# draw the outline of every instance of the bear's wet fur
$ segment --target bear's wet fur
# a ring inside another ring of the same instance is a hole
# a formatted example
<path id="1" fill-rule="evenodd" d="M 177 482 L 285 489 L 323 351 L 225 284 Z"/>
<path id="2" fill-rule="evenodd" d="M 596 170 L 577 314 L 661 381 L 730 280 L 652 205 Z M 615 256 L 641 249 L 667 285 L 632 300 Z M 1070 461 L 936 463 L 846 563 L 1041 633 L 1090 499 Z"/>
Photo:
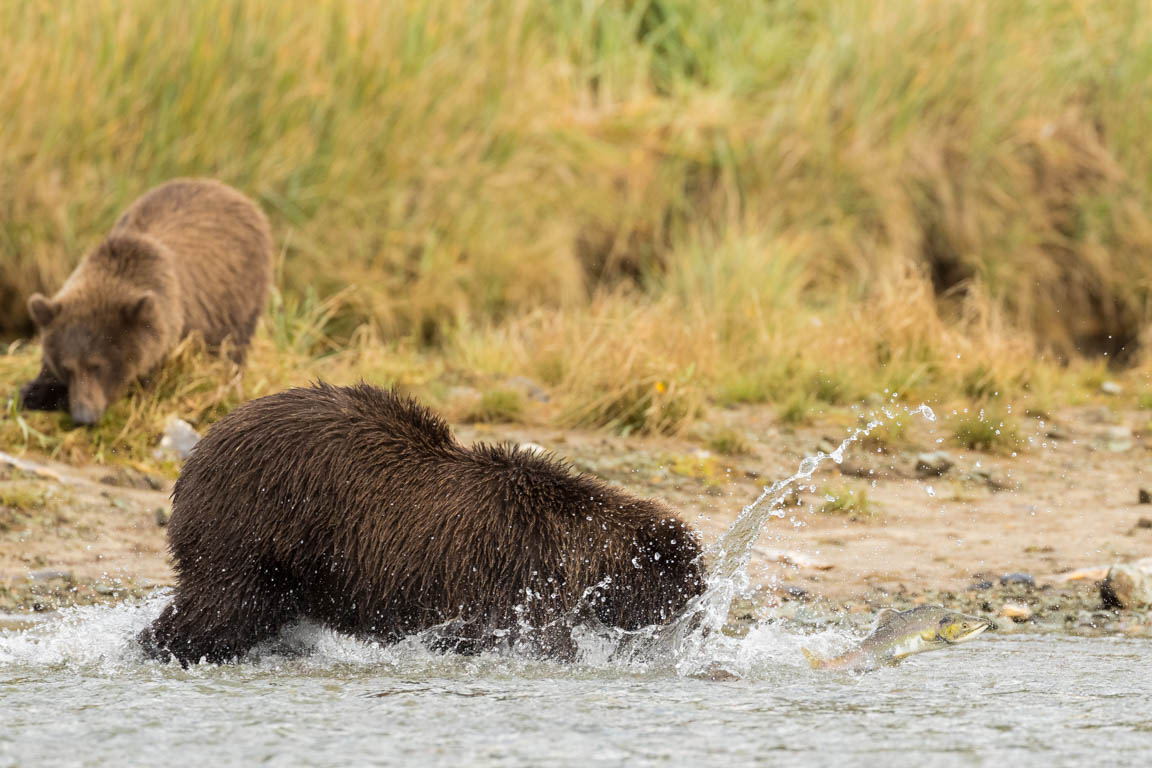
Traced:
<path id="1" fill-rule="evenodd" d="M 442 419 L 412 400 L 373 386 L 333 387 L 322 383 L 249 401 L 216 424 L 194 450 L 175 484 L 169 536 L 178 582 L 172 602 L 138 640 L 154 658 L 174 656 L 183 664 L 235 660 L 297 619 L 311 619 L 343 633 L 387 643 L 438 625 L 450 624 L 445 648 L 473 653 L 521 636 L 542 656 L 572 657 L 571 620 L 574 616 L 629 630 L 670 621 L 704 587 L 697 534 L 659 502 L 638 498 L 536 453 L 508 445 L 459 445 Z"/>
<path id="2" fill-rule="evenodd" d="M 176 179 L 147 192 L 124 212 L 106 238 L 87 254 L 53 298 L 33 293 L 27 306 L 43 340 L 43 362 L 40 374 L 21 389 L 21 402 L 25 408 L 44 410 L 68 409 L 77 423 L 93 424 L 126 387 L 158 366 L 181 339 L 198 332 L 212 349 L 226 345 L 236 362 L 242 362 L 271 284 L 272 239 L 268 221 L 257 205 L 232 187 L 207 179 Z"/>

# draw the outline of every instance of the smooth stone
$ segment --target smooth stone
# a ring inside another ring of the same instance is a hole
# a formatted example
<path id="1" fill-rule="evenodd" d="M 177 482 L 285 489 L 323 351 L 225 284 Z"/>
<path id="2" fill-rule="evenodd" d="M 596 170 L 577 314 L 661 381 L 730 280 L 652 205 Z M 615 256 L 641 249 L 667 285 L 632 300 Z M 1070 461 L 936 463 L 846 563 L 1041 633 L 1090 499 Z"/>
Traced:
<path id="1" fill-rule="evenodd" d="M 1103 431 L 1100 440 L 1104 447 L 1109 451 L 1118 453 L 1130 450 L 1133 446 L 1133 435 L 1131 429 L 1125 426 L 1110 427 Z"/>
<path id="2" fill-rule="evenodd" d="M 1101 597 L 1106 607 L 1132 609 L 1144 607 L 1152 607 L 1152 574 L 1133 565 L 1117 564 L 1110 568 L 1107 576 L 1100 589 Z"/>
<path id="3" fill-rule="evenodd" d="M 1099 389 L 1100 393 L 1111 396 L 1117 396 L 1123 393 L 1120 385 L 1112 381 L 1105 381 L 1100 384 Z"/>
<path id="4" fill-rule="evenodd" d="M 531 399 L 540 402 L 548 402 L 551 396 L 541 387 L 537 383 L 526 377 L 522 376 L 514 376 L 506 380 L 506 385 L 521 392 L 522 394 Z"/>
<path id="5" fill-rule="evenodd" d="M 1001 606 L 1000 615 L 1013 621 L 1018 623 L 1027 621 L 1032 618 L 1033 612 L 1027 605 L 1016 603 L 1005 603 Z"/>
<path id="6" fill-rule="evenodd" d="M 1138 491 L 1138 504 L 1152 504 L 1152 492 L 1147 489 L 1141 488 Z"/>
<path id="7" fill-rule="evenodd" d="M 178 459 L 185 460 L 199 441 L 201 437 L 189 423 L 180 418 L 172 417 L 167 422 L 163 436 L 155 453 L 158 459 L 167 456 L 173 456 Z"/>
<path id="8" fill-rule="evenodd" d="M 935 451 L 918 455 L 915 466 L 915 471 L 918 476 L 923 477 L 942 476 L 952 468 L 955 463 L 951 455 L 943 451 Z"/>
<path id="9" fill-rule="evenodd" d="M 58 580 L 68 582 L 73 582 L 73 575 L 70 571 L 54 570 L 41 570 L 28 573 L 28 579 L 32 581 L 53 581 Z"/>
<path id="10" fill-rule="evenodd" d="M 1035 579 L 1031 574 L 1024 572 L 1015 572 L 1004 574 L 1000 579 L 1001 585 L 1008 585 L 1012 584 L 1033 587 L 1035 586 Z"/>

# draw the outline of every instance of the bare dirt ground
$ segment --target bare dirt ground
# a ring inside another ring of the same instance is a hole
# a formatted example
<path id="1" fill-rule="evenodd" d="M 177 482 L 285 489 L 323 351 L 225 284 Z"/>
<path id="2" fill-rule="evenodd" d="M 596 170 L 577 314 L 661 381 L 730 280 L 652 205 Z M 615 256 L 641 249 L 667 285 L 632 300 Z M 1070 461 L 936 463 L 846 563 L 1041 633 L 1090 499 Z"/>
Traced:
<path id="1" fill-rule="evenodd" d="M 1152 489 L 1152 415 L 1147 411 L 1116 411 L 1098 404 L 1062 410 L 1046 420 L 1028 419 L 1024 424 L 1025 446 L 1015 455 L 962 450 L 951 441 L 947 414 L 934 424 L 913 417 L 898 442 L 855 445 L 841 466 L 827 460 L 784 511 L 765 524 L 754 553 L 750 572 L 760 604 L 813 603 L 826 608 L 863 612 L 876 605 L 946 600 L 984 612 L 1004 613 L 1006 603 L 1040 616 L 1062 610 L 1080 613 L 1064 622 L 1087 621 L 1081 614 L 1100 607 L 1097 583 L 1108 564 L 1152 558 L 1152 506 L 1139 503 L 1140 489 Z M 131 468 L 63 465 L 27 454 L 13 463 L 0 456 L 0 611 L 49 610 L 62 604 L 117 600 L 172 583 L 163 524 L 169 507 L 170 482 Z M 535 444 L 569 459 L 576 467 L 667 503 L 696 525 L 707 543 L 713 543 L 765 485 L 793 474 L 803 458 L 841 442 L 858 418 L 846 409 L 810 426 L 785 427 L 768 407 L 715 411 L 697 434 L 674 438 L 624 438 L 598 433 L 518 425 L 459 425 L 455 431 L 460 441 L 509 441 Z M 707 433 L 721 427 L 744 436 L 746 452 L 731 457 L 708 450 Z M 940 477 L 915 471 L 919 454 L 944 449 L 955 464 Z M 1006 574 L 1019 574 L 1014 583 L 1000 584 Z M 848 511 L 829 510 L 847 499 Z M 1133 626 L 1148 629 L 1147 615 Z"/>

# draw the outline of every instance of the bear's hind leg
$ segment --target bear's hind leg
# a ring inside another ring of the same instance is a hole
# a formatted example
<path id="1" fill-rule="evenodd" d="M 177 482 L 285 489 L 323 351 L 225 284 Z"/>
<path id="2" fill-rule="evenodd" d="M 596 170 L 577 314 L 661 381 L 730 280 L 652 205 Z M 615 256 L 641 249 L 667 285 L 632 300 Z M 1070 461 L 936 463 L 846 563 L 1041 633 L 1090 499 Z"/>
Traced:
<path id="1" fill-rule="evenodd" d="M 172 655 L 185 667 L 203 660 L 212 663 L 223 663 L 237 660 L 258 643 L 276 636 L 284 626 L 298 617 L 298 610 L 293 592 L 263 584 L 261 588 L 249 590 L 240 598 L 233 593 L 206 596 L 203 591 L 190 595 L 179 589 L 172 602 L 152 624 L 138 635 L 138 641 L 150 657 L 165 661 Z"/>

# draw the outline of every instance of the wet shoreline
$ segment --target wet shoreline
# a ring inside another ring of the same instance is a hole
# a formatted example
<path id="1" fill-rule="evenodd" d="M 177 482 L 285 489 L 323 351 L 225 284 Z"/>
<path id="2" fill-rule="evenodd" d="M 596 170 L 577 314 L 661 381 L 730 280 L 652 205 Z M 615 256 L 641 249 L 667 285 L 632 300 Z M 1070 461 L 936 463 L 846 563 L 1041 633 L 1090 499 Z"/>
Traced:
<path id="1" fill-rule="evenodd" d="M 880 608 L 907 609 L 926 604 L 934 604 L 996 621 L 999 633 L 1054 632 L 1080 636 L 1114 635 L 1152 638 L 1152 610 L 1124 610 L 1105 607 L 1100 596 L 1099 582 L 1086 580 L 1060 584 L 1034 584 L 1023 580 L 1009 583 L 977 582 L 962 591 L 935 589 L 893 591 L 874 587 L 849 600 L 832 599 L 794 587 L 768 585 L 733 602 L 725 632 L 738 636 L 765 619 L 812 632 L 833 626 L 860 629 L 868 626 Z M 170 586 L 147 580 L 118 580 L 114 583 L 95 580 L 73 580 L 66 574 L 45 574 L 56 578 L 29 579 L 0 584 L 0 630 L 23 629 L 47 621 L 74 606 L 115 605 L 142 601 L 158 590 Z"/>

